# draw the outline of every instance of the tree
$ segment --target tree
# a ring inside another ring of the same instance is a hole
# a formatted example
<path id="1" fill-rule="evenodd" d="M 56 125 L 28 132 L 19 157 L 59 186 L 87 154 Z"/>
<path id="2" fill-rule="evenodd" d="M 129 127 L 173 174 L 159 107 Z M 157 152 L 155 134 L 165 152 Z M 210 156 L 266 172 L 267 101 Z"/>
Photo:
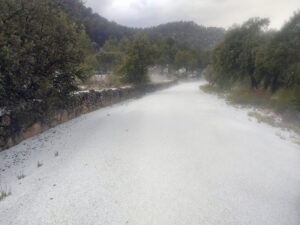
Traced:
<path id="1" fill-rule="evenodd" d="M 211 72 L 213 73 L 217 83 L 222 86 L 225 86 L 221 83 L 226 81 L 227 85 L 234 82 L 238 80 L 241 81 L 249 80 L 252 88 L 258 88 L 259 84 L 258 81 L 254 75 L 255 67 L 255 60 L 256 54 L 263 40 L 264 36 L 264 29 L 269 23 L 269 19 L 251 18 L 241 26 L 234 27 L 226 34 L 224 40 L 219 44 L 215 48 L 212 52 L 211 61 Z"/>
<path id="2" fill-rule="evenodd" d="M 86 60 L 87 53 L 90 51 L 91 45 L 90 41 L 85 32 L 69 19 L 66 14 L 61 11 L 59 5 L 59 0 L 12 0 L 8 1 L 4 0 L 0 0 L 0 101 L 1 105 L 9 106 L 39 100 L 50 103 L 67 97 L 70 92 L 76 89 L 76 79 L 83 80 L 91 73 L 91 67 Z"/>
<path id="3" fill-rule="evenodd" d="M 117 74 L 119 74 L 122 82 L 126 83 L 139 84 L 144 83 L 148 81 L 148 77 L 147 75 L 148 71 L 148 67 L 153 64 L 155 52 L 151 46 L 151 45 L 146 35 L 141 34 L 137 34 L 133 39 L 129 44 L 129 45 L 120 61 L 120 62 L 116 69 Z"/>
<path id="4" fill-rule="evenodd" d="M 191 51 L 185 50 L 181 50 L 177 52 L 175 57 L 175 61 L 174 63 L 177 69 L 184 68 L 189 72 L 196 68 L 197 64 L 197 60 L 196 59 L 192 53 Z"/>
<path id="5" fill-rule="evenodd" d="M 119 41 L 115 38 L 109 39 L 104 43 L 103 47 L 96 57 L 98 62 L 98 67 L 97 69 L 106 73 L 113 71 L 116 65 L 121 59 L 122 56 L 125 52 L 128 47 L 129 43 L 129 39 L 125 37 Z"/>
<path id="6" fill-rule="evenodd" d="M 158 57 L 156 57 L 155 62 L 155 64 L 161 67 L 162 69 L 167 68 L 171 65 L 175 64 L 174 63 L 175 57 L 177 50 L 178 45 L 177 44 L 172 38 L 169 38 L 165 40 L 156 40 L 155 43 L 155 47 L 158 54 Z"/>
<path id="7" fill-rule="evenodd" d="M 256 76 L 259 76 L 263 80 L 265 88 L 270 88 L 273 93 L 282 87 L 288 88 L 293 87 L 300 84 L 300 69 L 299 71 L 300 63 L 300 10 L 294 14 L 294 16 L 284 26 L 280 31 L 273 34 L 264 45 L 262 45 L 257 56 L 256 68 L 255 72 Z"/>

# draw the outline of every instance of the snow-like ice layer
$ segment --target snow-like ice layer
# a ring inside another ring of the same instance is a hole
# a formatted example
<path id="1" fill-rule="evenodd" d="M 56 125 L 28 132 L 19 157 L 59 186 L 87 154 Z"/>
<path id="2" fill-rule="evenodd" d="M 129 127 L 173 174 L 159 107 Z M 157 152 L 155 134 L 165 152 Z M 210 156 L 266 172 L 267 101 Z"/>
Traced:
<path id="1" fill-rule="evenodd" d="M 206 94 L 199 90 L 200 82 L 186 83 L 133 100 L 87 114 L 59 126 L 33 138 L 27 140 L 7 151 L 0 153 L 0 178 L 1 186 L 10 188 L 13 194 L 0 202 L 0 225 L 117 225 L 122 224 L 147 225 L 300 225 L 300 148 L 289 139 L 283 140 L 277 136 L 284 131 L 263 124 L 259 124 L 247 116 L 247 110 L 234 108 L 215 96 Z M 24 173 L 26 177 L 18 181 L 16 174 Z M 37 161 L 44 163 L 42 167 L 37 167 Z M 60 154 L 55 158 L 55 151 Z"/>

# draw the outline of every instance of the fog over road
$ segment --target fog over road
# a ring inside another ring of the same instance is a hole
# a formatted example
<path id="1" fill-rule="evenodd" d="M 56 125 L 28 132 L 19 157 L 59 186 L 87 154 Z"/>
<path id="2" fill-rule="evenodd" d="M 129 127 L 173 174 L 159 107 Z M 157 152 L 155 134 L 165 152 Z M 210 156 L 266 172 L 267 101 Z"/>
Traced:
<path id="1" fill-rule="evenodd" d="M 84 115 L 25 141 L 9 150 L 0 153 L 0 187 L 11 189 L 12 195 L 0 202 L 0 225 L 171 225 L 300 225 L 300 148 L 290 140 L 288 133 L 250 119 L 247 114 L 247 109 L 239 109 L 227 104 L 213 95 L 206 94 L 199 90 L 199 86 L 203 81 L 180 84 L 168 89 L 150 94 L 142 98 L 125 102 Z M 16 176 L 21 173 L 27 176 L 19 181 Z M 37 167 L 37 161 L 43 163 L 41 167 Z"/>

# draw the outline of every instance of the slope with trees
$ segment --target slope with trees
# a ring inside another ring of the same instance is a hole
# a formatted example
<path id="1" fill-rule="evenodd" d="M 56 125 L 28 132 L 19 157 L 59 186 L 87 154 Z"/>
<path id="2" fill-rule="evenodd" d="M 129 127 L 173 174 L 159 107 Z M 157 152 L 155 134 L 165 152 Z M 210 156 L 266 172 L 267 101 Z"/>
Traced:
<path id="1" fill-rule="evenodd" d="M 204 49 L 210 48 L 220 41 L 223 37 L 225 33 L 225 29 L 216 27 L 210 27 L 200 26 L 195 23 L 191 21 L 182 21 L 180 22 L 175 22 L 164 24 L 154 27 L 149 28 L 145 28 L 143 31 L 149 34 L 150 36 L 164 39 L 171 38 L 178 42 L 183 43 L 187 43 L 194 46 L 198 46 Z"/>
<path id="2" fill-rule="evenodd" d="M 119 40 L 124 37 L 131 38 L 134 34 L 143 32 L 148 34 L 151 38 L 164 39 L 171 38 L 178 42 L 183 43 L 185 42 L 191 45 L 198 46 L 204 49 L 210 48 L 220 41 L 224 35 L 226 29 L 215 27 L 210 27 L 200 26 L 193 22 L 174 22 L 160 25 L 155 27 L 147 28 L 134 28 L 126 27 L 110 21 L 93 12 L 91 8 L 86 7 L 80 0 L 62 0 L 62 4 L 65 12 L 73 17 L 79 24 L 83 24 L 89 37 L 98 47 L 102 47 L 106 40 L 111 39 L 115 39 Z"/>
<path id="3" fill-rule="evenodd" d="M 292 110 L 300 111 L 300 10 L 294 14 L 294 16 L 278 31 L 267 30 L 268 20 L 256 18 L 249 20 L 242 25 L 231 28 L 225 36 L 224 40 L 213 49 L 209 66 L 206 70 L 206 76 L 210 83 L 222 89 L 231 89 L 238 86 L 249 87 L 253 93 L 264 93 L 264 96 L 269 96 L 268 104 L 275 105 L 277 109 L 281 111 Z M 258 100 L 263 96 L 257 95 Z M 240 96 L 244 93 L 239 92 Z"/>

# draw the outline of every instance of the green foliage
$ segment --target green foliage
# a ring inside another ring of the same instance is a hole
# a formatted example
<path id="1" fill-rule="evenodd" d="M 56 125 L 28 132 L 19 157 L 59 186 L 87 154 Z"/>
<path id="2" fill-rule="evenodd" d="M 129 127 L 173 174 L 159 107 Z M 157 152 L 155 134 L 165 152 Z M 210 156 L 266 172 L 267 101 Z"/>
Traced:
<path id="1" fill-rule="evenodd" d="M 178 50 L 178 43 L 173 39 L 171 38 L 169 38 L 165 40 L 156 40 L 155 43 L 156 43 L 155 47 L 157 52 L 158 52 L 158 56 L 155 61 L 155 64 L 160 66 L 163 68 L 167 67 L 174 64 L 175 56 Z"/>
<path id="2" fill-rule="evenodd" d="M 166 39 L 171 38 L 175 41 L 179 43 L 187 43 L 192 46 L 200 47 L 204 49 L 208 49 L 212 47 L 222 39 L 226 30 L 222 28 L 200 26 L 193 22 L 187 22 L 181 21 L 179 22 L 173 22 L 156 26 L 158 27 L 147 28 L 142 31 L 146 32 L 151 38 L 155 38 Z"/>
<path id="3" fill-rule="evenodd" d="M 119 25 L 114 22 L 111 22 L 96 13 L 93 13 L 92 9 L 85 6 L 81 0 L 60 0 L 62 10 L 72 18 L 79 26 L 83 25 L 87 34 L 94 44 L 96 48 L 101 48 L 107 39 L 114 38 L 119 40 L 123 37 L 131 37 L 136 31 L 136 29 L 123 26 Z"/>
<path id="4" fill-rule="evenodd" d="M 184 68 L 186 68 L 187 71 L 191 71 L 196 68 L 197 64 L 197 60 L 196 59 L 192 53 L 191 51 L 183 50 L 184 51 L 179 51 L 176 53 L 174 63 L 177 69 Z"/>
<path id="5" fill-rule="evenodd" d="M 38 0 L 26 1 L 12 0 L 8 1 L 4 0 L 0 0 L 0 101 L 1 105 L 9 106 L 38 100 L 50 102 L 65 98 L 70 92 L 76 89 L 76 79 L 83 80 L 90 74 L 92 68 L 86 60 L 86 56 L 91 50 L 91 44 L 89 39 L 83 30 L 78 27 L 69 19 L 67 15 L 60 10 L 59 0 Z"/>
<path id="6" fill-rule="evenodd" d="M 220 93 L 222 92 L 219 88 L 212 84 L 207 84 L 200 86 L 200 88 L 203 92 L 211 94 L 212 93 Z"/>
<path id="7" fill-rule="evenodd" d="M 275 116 L 271 114 L 265 113 L 261 111 L 252 111 L 248 113 L 248 116 L 252 117 L 256 119 L 258 123 L 262 123 L 262 122 L 270 125 L 274 127 L 278 127 L 282 129 L 283 130 L 291 130 L 298 134 L 300 134 L 300 129 L 298 125 L 294 123 L 283 121 L 285 120 L 275 120 L 276 116 Z M 300 144 L 300 142 L 296 140 L 296 142 L 294 143 Z M 280 134 L 276 134 L 280 137 L 283 138 Z"/>
<path id="8" fill-rule="evenodd" d="M 271 116 L 265 115 L 261 113 L 254 111 L 252 111 L 248 113 L 248 116 L 252 117 L 256 119 L 258 123 L 266 123 L 274 127 L 279 127 L 279 124 L 277 123 L 276 122 Z"/>
<path id="9" fill-rule="evenodd" d="M 300 11 L 298 11 L 282 29 L 282 30 L 276 33 L 269 38 L 265 46 L 260 46 L 260 53 L 257 57 L 257 68 L 255 72 L 257 76 L 260 76 L 262 81 L 265 88 L 269 88 L 273 93 L 282 87 L 287 88 L 296 86 L 300 85 L 300 24 Z"/>
<path id="10" fill-rule="evenodd" d="M 250 82 L 252 88 L 258 88 L 258 82 L 254 75 L 255 63 L 255 57 L 257 49 L 261 42 L 262 38 L 263 28 L 268 25 L 269 20 L 265 19 L 253 18 L 244 23 L 242 26 L 235 27 L 230 30 L 225 36 L 224 40 L 219 44 L 215 48 L 212 53 L 211 58 L 211 62 L 210 73 L 214 74 L 212 80 L 220 86 L 224 86 L 224 80 L 230 80 L 232 84 L 236 81 L 246 81 Z"/>
<path id="11" fill-rule="evenodd" d="M 148 67 L 153 64 L 154 60 L 155 52 L 151 46 L 147 36 L 141 34 L 136 36 L 135 36 L 133 40 L 129 43 L 128 47 L 125 52 L 121 59 L 119 64 L 116 69 L 116 73 L 120 75 L 122 83 L 128 83 L 139 84 L 144 83 L 148 81 L 147 73 L 148 71 Z"/>
<path id="12" fill-rule="evenodd" d="M 166 39 L 152 39 L 144 33 L 141 33 L 129 39 L 125 37 L 119 41 L 116 39 L 110 39 L 106 41 L 101 51 L 97 56 L 99 66 L 99 70 L 109 74 L 112 70 L 113 71 L 120 76 L 120 82 L 127 83 L 140 83 L 147 82 L 147 76 L 143 75 L 147 73 L 149 65 L 160 69 L 163 74 L 166 68 L 167 68 L 168 73 L 183 68 L 190 72 L 201 70 L 208 64 L 208 53 L 200 48 L 199 47 L 191 46 L 187 43 L 181 44 L 170 38 Z"/>
<path id="13" fill-rule="evenodd" d="M 106 73 L 112 70 L 116 64 L 120 59 L 121 55 L 120 52 L 108 51 L 110 52 L 108 52 L 103 51 L 98 54 L 97 54 L 96 58 L 99 66 L 98 70 L 102 70 L 100 71 Z"/>
<path id="14" fill-rule="evenodd" d="M 207 49 L 211 47 L 221 40 L 224 35 L 225 31 L 223 28 L 199 26 L 193 22 L 177 22 L 169 23 L 149 28 L 131 28 L 119 25 L 114 22 L 111 22 L 97 14 L 93 12 L 91 8 L 87 8 L 82 2 L 81 0 L 60 0 L 63 10 L 75 20 L 79 25 L 83 24 L 88 35 L 93 42 L 98 48 L 102 47 L 107 40 L 112 38 L 117 40 L 121 40 L 124 37 L 130 38 L 138 33 L 143 32 L 150 36 L 151 39 L 164 39 L 173 38 L 176 42 L 183 43 L 187 42 L 190 45 L 198 46 L 204 49 Z"/>
<path id="15" fill-rule="evenodd" d="M 121 59 L 123 54 L 124 54 L 130 43 L 130 41 L 128 38 L 124 37 L 119 42 L 116 38 L 108 39 L 104 44 L 102 50 L 98 53 L 96 57 L 98 62 L 98 70 L 104 73 L 108 73 L 113 70 L 118 63 Z"/>
<path id="16" fill-rule="evenodd" d="M 215 47 L 212 52 L 209 65 L 205 71 L 205 75 L 208 81 L 222 89 L 230 89 L 237 85 L 249 87 L 248 91 L 240 90 L 232 92 L 231 97 L 232 101 L 242 103 L 256 104 L 259 99 L 259 104 L 263 104 L 264 100 L 263 96 L 256 96 L 257 92 L 264 90 L 264 93 L 271 93 L 273 96 L 269 103 L 276 109 L 282 111 L 287 110 L 300 110 L 300 18 L 300 10 L 294 14 L 294 16 L 284 26 L 280 31 L 267 31 L 268 19 L 261 19 L 257 18 L 249 20 L 241 26 L 237 26 L 229 30 L 225 36 L 224 40 Z"/>
<path id="17" fill-rule="evenodd" d="M 222 91 L 231 89 L 233 85 L 235 82 L 235 78 L 233 77 L 231 77 L 226 74 L 220 75 L 221 73 L 211 64 L 207 66 L 204 71 L 203 74 L 207 81 L 211 84 L 218 87 Z"/>

